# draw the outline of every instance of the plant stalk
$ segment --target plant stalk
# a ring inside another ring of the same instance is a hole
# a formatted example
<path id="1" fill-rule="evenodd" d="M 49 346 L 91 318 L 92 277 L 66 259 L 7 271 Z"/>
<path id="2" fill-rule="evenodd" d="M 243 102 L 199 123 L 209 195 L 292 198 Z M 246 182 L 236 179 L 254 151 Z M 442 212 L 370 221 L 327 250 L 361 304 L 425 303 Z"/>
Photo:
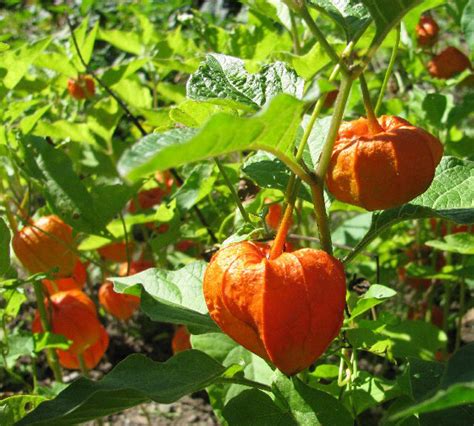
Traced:
<path id="1" fill-rule="evenodd" d="M 371 101 L 370 94 L 364 74 L 362 73 L 359 77 L 360 85 L 363 97 L 363 100 L 368 120 L 369 134 L 376 134 L 384 131 L 378 122 Z"/>
<path id="2" fill-rule="evenodd" d="M 396 38 L 395 42 L 389 62 L 380 91 L 376 104 L 374 111 L 377 116 L 379 113 L 389 81 L 394 67 L 398 52 L 399 48 L 400 36 L 401 31 L 400 30 L 400 25 L 398 25 L 396 29 Z"/>
<path id="3" fill-rule="evenodd" d="M 250 219 L 240 199 L 236 190 L 226 172 L 221 161 L 216 157 L 214 159 L 217 166 L 224 180 L 232 195 L 241 214 L 246 223 L 251 223 Z"/>
<path id="4" fill-rule="evenodd" d="M 33 286 L 37 303 L 37 306 L 41 324 L 44 331 L 47 332 L 51 332 L 51 328 L 47 313 L 46 306 L 44 302 L 44 296 L 42 286 L 40 282 L 34 280 Z M 52 349 L 47 349 L 47 357 L 52 370 L 56 381 L 62 383 L 63 381 L 61 369 L 59 364 L 58 359 L 56 352 Z"/>

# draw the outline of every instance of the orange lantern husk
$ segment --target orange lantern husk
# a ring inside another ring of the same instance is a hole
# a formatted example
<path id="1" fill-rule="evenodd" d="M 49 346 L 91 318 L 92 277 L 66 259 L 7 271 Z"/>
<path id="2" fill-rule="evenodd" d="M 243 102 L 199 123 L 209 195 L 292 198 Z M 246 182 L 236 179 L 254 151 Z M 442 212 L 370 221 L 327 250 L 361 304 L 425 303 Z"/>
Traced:
<path id="1" fill-rule="evenodd" d="M 12 241 L 13 248 L 17 257 L 26 269 L 31 273 L 48 272 L 57 267 L 59 271 L 54 274 L 56 278 L 68 277 L 72 275 L 75 267 L 79 259 L 70 247 L 75 247 L 75 242 L 73 237 L 72 228 L 55 215 L 41 217 L 37 221 L 32 221 L 15 234 Z"/>
<path id="2" fill-rule="evenodd" d="M 84 293 L 78 290 L 71 290 L 52 294 L 50 298 L 45 300 L 47 311 L 50 312 L 50 319 L 51 331 L 56 334 L 62 335 L 73 342 L 66 352 L 75 356 L 82 354 L 99 340 L 102 327 L 98 319 L 95 306 L 91 299 Z M 38 312 L 36 312 L 32 327 L 32 332 L 37 333 L 44 332 Z"/>
<path id="3" fill-rule="evenodd" d="M 221 249 L 213 256 L 205 273 L 203 285 L 204 295 L 211 317 L 223 331 L 244 347 L 269 361 L 286 374 L 294 374 L 308 367 L 319 357 L 338 334 L 343 322 L 345 301 L 345 278 L 343 266 L 339 261 L 325 252 L 308 248 L 289 253 L 284 253 L 272 260 L 268 259 L 270 246 L 246 241 L 232 244 Z"/>
<path id="4" fill-rule="evenodd" d="M 118 293 L 114 291 L 112 282 L 105 282 L 99 289 L 98 297 L 100 303 L 109 314 L 121 320 L 128 320 L 138 308 L 140 304 L 140 298 L 136 296 L 127 294 Z"/>
<path id="5" fill-rule="evenodd" d="M 77 262 L 71 277 L 63 278 L 58 279 L 53 281 L 51 280 L 42 280 L 43 288 L 49 295 L 51 295 L 58 292 L 72 290 L 82 290 L 83 287 L 87 279 L 87 271 L 85 266 L 82 262 L 78 261 Z"/>
<path id="6" fill-rule="evenodd" d="M 431 46 L 436 43 L 439 31 L 439 27 L 436 21 L 431 17 L 426 15 L 421 17 L 415 29 L 418 44 L 421 46 Z"/>
<path id="7" fill-rule="evenodd" d="M 428 66 L 428 70 L 431 76 L 440 79 L 448 79 L 466 70 L 471 68 L 471 61 L 463 52 L 452 46 L 445 49 L 429 61 Z"/>
<path id="8" fill-rule="evenodd" d="M 109 336 L 102 324 L 100 327 L 100 336 L 96 343 L 87 348 L 82 354 L 87 369 L 91 369 L 95 368 L 105 354 L 109 344 Z M 62 367 L 70 369 L 80 369 L 81 367 L 78 355 L 72 353 L 68 351 L 58 350 L 57 352 L 59 361 Z"/>
<path id="9" fill-rule="evenodd" d="M 130 254 L 131 254 L 134 248 L 133 242 L 129 242 L 128 245 L 124 242 L 115 242 L 108 244 L 99 248 L 98 252 L 103 259 L 114 262 L 127 262 L 127 247 Z"/>
<path id="10" fill-rule="evenodd" d="M 171 342 L 172 350 L 173 354 L 175 354 L 192 348 L 190 339 L 191 335 L 185 326 L 179 326 L 175 331 Z"/>
<path id="11" fill-rule="evenodd" d="M 443 152 L 443 147 L 440 141 L 429 133 L 412 125 L 405 120 L 394 116 L 383 116 L 377 119 L 382 131 L 374 134 L 370 133 L 368 120 L 364 118 L 349 122 L 342 123 L 332 154 L 326 180 L 328 189 L 338 200 L 365 208 L 370 211 L 395 207 L 408 202 L 425 191 L 433 180 L 436 167 L 440 162 Z"/>
<path id="12" fill-rule="evenodd" d="M 67 85 L 68 91 L 71 96 L 77 100 L 81 100 L 90 98 L 94 96 L 95 92 L 95 83 L 91 75 L 81 75 L 77 78 L 70 78 Z"/>

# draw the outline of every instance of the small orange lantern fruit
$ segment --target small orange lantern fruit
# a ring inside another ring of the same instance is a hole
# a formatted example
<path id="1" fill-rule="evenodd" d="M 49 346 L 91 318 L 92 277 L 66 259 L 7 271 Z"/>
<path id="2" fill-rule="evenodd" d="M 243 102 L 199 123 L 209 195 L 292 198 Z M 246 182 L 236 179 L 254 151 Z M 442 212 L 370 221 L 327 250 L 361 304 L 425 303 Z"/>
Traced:
<path id="1" fill-rule="evenodd" d="M 83 263 L 78 260 L 73 272 L 72 276 L 67 278 L 61 278 L 53 281 L 49 280 L 43 280 L 42 282 L 44 290 L 50 295 L 62 291 L 66 291 L 75 289 L 80 290 L 82 289 L 87 279 L 87 271 Z"/>
<path id="2" fill-rule="evenodd" d="M 423 15 L 420 19 L 415 29 L 418 44 L 421 46 L 430 46 L 434 45 L 437 40 L 439 30 L 439 26 L 433 18 L 427 15 Z"/>
<path id="3" fill-rule="evenodd" d="M 332 154 L 326 180 L 328 189 L 338 200 L 370 210 L 386 209 L 399 206 L 411 200 L 426 190 L 432 182 L 436 168 L 442 157 L 443 147 L 439 140 L 429 133 L 412 125 L 405 120 L 394 116 L 383 116 L 378 119 L 381 131 L 373 133 L 369 128 L 369 121 L 365 118 L 342 123 Z"/>
<path id="4" fill-rule="evenodd" d="M 448 79 L 453 77 L 457 74 L 471 68 L 471 63 L 468 57 L 458 49 L 452 46 L 447 48 L 437 55 L 432 58 L 428 65 L 428 70 L 431 75 L 432 76 L 439 79 Z"/>
<path id="5" fill-rule="evenodd" d="M 114 262 L 127 262 L 127 244 L 124 242 L 114 242 L 109 244 L 108 244 L 99 248 L 98 252 L 103 259 Z M 128 247 L 128 251 L 131 253 L 133 250 L 134 246 L 132 242 L 129 242 Z"/>
<path id="6" fill-rule="evenodd" d="M 136 296 L 127 294 L 116 293 L 113 288 L 113 284 L 108 281 L 101 285 L 98 295 L 100 303 L 108 313 L 117 318 L 123 320 L 129 319 L 138 308 L 140 304 L 140 298 Z"/>
<path id="7" fill-rule="evenodd" d="M 141 191 L 137 194 L 137 200 L 133 199 L 131 201 L 127 210 L 131 213 L 135 213 L 139 210 L 146 210 L 152 207 L 161 203 L 163 199 L 167 194 L 165 190 L 159 187 L 155 187 L 150 189 Z M 136 201 L 138 201 L 138 209 L 136 205 Z"/>
<path id="8" fill-rule="evenodd" d="M 100 324 L 100 336 L 96 343 L 87 348 L 82 354 L 87 369 L 93 369 L 100 361 L 108 348 L 109 342 L 109 337 L 104 327 Z M 74 354 L 69 351 L 58 350 L 57 352 L 60 364 L 65 368 L 72 369 L 81 369 L 79 358 L 76 354 Z"/>
<path id="9" fill-rule="evenodd" d="M 50 317 L 50 321 L 52 332 L 63 336 L 72 341 L 71 346 L 65 352 L 75 356 L 82 354 L 99 340 L 101 331 L 101 325 L 98 319 L 95 306 L 91 299 L 84 292 L 77 290 L 71 290 L 52 294 L 49 299 L 45 299 L 47 310 L 51 313 Z M 37 311 L 31 328 L 34 333 L 39 333 L 44 331 Z"/>
<path id="10" fill-rule="evenodd" d="M 31 222 L 14 235 L 12 243 L 16 256 L 26 268 L 32 273 L 47 272 L 55 268 L 59 269 L 55 276 L 59 278 L 71 276 L 78 260 L 78 258 L 70 248 L 76 246 L 73 237 L 72 228 L 55 215 L 41 217 L 35 221 Z"/>
<path id="11" fill-rule="evenodd" d="M 171 342 L 173 355 L 175 354 L 192 348 L 190 338 L 190 334 L 185 326 L 179 326 L 175 331 Z"/>
<path id="12" fill-rule="evenodd" d="M 223 331 L 244 347 L 272 363 L 285 374 L 294 374 L 308 367 L 319 357 L 338 334 L 343 322 L 346 290 L 343 265 L 335 258 L 323 251 L 305 248 L 291 253 L 283 253 L 274 259 L 268 259 L 270 246 L 246 241 L 229 245 L 219 250 L 213 257 L 205 273 L 203 285 L 204 295 L 211 317 Z"/>
<path id="13" fill-rule="evenodd" d="M 93 97 L 95 93 L 95 83 L 93 78 L 89 75 L 81 75 L 77 78 L 70 78 L 68 81 L 68 91 L 70 95 L 74 98 L 78 100 L 87 99 Z"/>

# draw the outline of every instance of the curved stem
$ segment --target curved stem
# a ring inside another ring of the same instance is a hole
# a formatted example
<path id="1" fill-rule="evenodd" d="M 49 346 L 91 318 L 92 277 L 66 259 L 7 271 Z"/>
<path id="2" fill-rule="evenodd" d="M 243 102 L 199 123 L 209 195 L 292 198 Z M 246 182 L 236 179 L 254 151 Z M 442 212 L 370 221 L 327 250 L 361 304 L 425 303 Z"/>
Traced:
<path id="1" fill-rule="evenodd" d="M 250 219 L 239 197 L 237 192 L 234 187 L 223 166 L 220 160 L 216 156 L 214 159 L 217 166 L 226 184 L 230 191 L 245 222 L 250 223 Z"/>
<path id="2" fill-rule="evenodd" d="M 293 10 L 290 10 L 291 31 L 292 38 L 293 42 L 293 48 L 294 52 L 297 56 L 301 54 L 301 49 L 299 37 L 297 24 Z"/>
<path id="3" fill-rule="evenodd" d="M 342 121 L 345 108 L 351 89 L 353 81 L 347 74 L 342 76 L 341 84 L 335 105 L 332 119 L 324 147 L 323 148 L 319 162 L 316 168 L 316 182 L 311 185 L 311 190 L 321 246 L 323 250 L 332 255 L 332 244 L 330 232 L 329 222 L 325 206 L 324 197 L 324 181 L 329 166 L 334 145 L 337 138 L 339 128 Z"/>
<path id="4" fill-rule="evenodd" d="M 82 354 L 78 354 L 78 358 L 81 372 L 84 377 L 89 377 L 88 370 L 83 354 L 81 353 Z"/>
<path id="5" fill-rule="evenodd" d="M 400 25 L 398 25 L 396 29 L 396 37 L 395 44 L 393 48 L 389 63 L 384 78 L 380 91 L 376 104 L 374 111 L 376 115 L 378 115 L 383 101 L 390 77 L 392 73 L 397 56 L 399 47 L 400 37 Z"/>
<path id="6" fill-rule="evenodd" d="M 290 178 L 287 188 L 287 205 L 281 222 L 279 226 L 277 234 L 271 248 L 269 259 L 274 259 L 278 257 L 282 254 L 284 247 L 288 231 L 291 225 L 293 212 L 300 182 L 293 174 Z"/>
<path id="7" fill-rule="evenodd" d="M 129 237 L 128 232 L 123 214 L 120 211 L 119 215 L 122 225 L 124 233 L 125 245 L 126 252 L 127 266 L 126 276 L 128 276 L 130 271 L 131 257 L 129 242 Z"/>
<path id="8" fill-rule="evenodd" d="M 362 73 L 359 77 L 360 85 L 363 97 L 364 106 L 367 114 L 368 122 L 369 134 L 376 134 L 384 131 L 378 122 L 374 111 L 370 97 L 370 93 L 367 84 L 364 74 Z"/>
<path id="9" fill-rule="evenodd" d="M 243 378 L 232 377 L 230 378 L 222 377 L 218 379 L 217 378 L 216 383 L 227 384 L 237 384 L 246 386 L 258 389 L 269 392 L 273 391 L 271 387 L 262 383 L 247 379 Z"/>
<path id="10" fill-rule="evenodd" d="M 462 322 L 465 309 L 466 301 L 466 283 L 464 275 L 461 279 L 460 284 L 459 308 L 457 325 L 455 345 L 455 351 L 458 350 L 461 344 L 461 336 Z M 465 263 L 466 256 L 463 256 L 462 260 L 462 264 L 464 267 Z"/>
<path id="11" fill-rule="evenodd" d="M 46 306 L 44 302 L 44 296 L 42 286 L 40 282 L 34 280 L 33 284 L 37 305 L 41 325 L 44 332 L 51 332 L 51 328 L 47 313 Z M 47 357 L 52 370 L 56 381 L 61 383 L 63 382 L 61 369 L 59 365 L 58 358 L 55 350 L 49 349 L 47 351 Z"/>
<path id="12" fill-rule="evenodd" d="M 309 12 L 305 4 L 304 3 L 298 8 L 298 12 L 304 20 L 315 37 L 316 39 L 321 45 L 331 59 L 335 64 L 340 64 L 341 71 L 343 75 L 350 75 L 346 65 L 340 61 L 340 57 L 331 45 L 329 44 L 324 35 L 314 21 Z"/>

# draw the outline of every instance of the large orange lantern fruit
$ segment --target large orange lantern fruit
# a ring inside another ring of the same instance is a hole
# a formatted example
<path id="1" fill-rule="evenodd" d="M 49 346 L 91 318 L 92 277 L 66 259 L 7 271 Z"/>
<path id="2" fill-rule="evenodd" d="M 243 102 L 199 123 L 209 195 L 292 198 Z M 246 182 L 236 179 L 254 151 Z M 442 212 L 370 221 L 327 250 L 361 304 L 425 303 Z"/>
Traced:
<path id="1" fill-rule="evenodd" d="M 428 72 L 434 77 L 440 79 L 448 79 L 455 76 L 457 74 L 471 68 L 471 63 L 468 57 L 458 49 L 452 46 L 447 48 L 437 55 L 432 58 L 432 59 L 428 64 Z"/>
<path id="2" fill-rule="evenodd" d="M 426 15 L 421 17 L 415 29 L 416 34 L 417 38 L 418 44 L 422 46 L 432 46 L 437 40 L 438 33 L 439 31 L 439 27 L 435 20 L 431 17 Z"/>
<path id="3" fill-rule="evenodd" d="M 54 281 L 50 280 L 43 280 L 42 282 L 44 290 L 50 295 L 58 292 L 72 290 L 76 289 L 80 291 L 83 287 L 87 279 L 87 271 L 85 265 L 78 260 L 74 269 L 71 277 L 64 278 L 60 278 Z"/>
<path id="4" fill-rule="evenodd" d="M 138 308 L 140 303 L 140 298 L 133 295 L 118 293 L 114 291 L 112 283 L 108 281 L 101 285 L 98 295 L 100 304 L 103 306 L 106 311 L 118 319 L 125 320 L 129 319 Z"/>
<path id="5" fill-rule="evenodd" d="M 70 248 L 75 246 L 72 230 L 72 228 L 55 215 L 42 217 L 31 222 L 14 235 L 12 243 L 13 248 L 17 257 L 21 262 L 31 273 L 48 272 L 54 268 L 58 268 L 58 272 L 54 276 L 58 278 L 71 276 L 78 260 L 78 258 Z"/>
<path id="6" fill-rule="evenodd" d="M 272 363 L 285 374 L 294 374 L 310 366 L 326 349 L 331 342 L 338 334 L 343 322 L 345 301 L 345 278 L 343 266 L 339 261 L 325 252 L 312 249 L 303 249 L 290 253 L 283 253 L 274 259 L 268 259 L 270 246 L 246 241 L 229 245 L 219 250 L 213 257 L 205 273 L 203 285 L 204 295 L 211 317 L 223 331 L 244 347 Z"/>
<path id="7" fill-rule="evenodd" d="M 372 210 L 392 208 L 408 202 L 426 190 L 434 178 L 435 170 L 441 159 L 443 152 L 443 147 L 439 140 L 425 130 L 415 127 L 405 120 L 394 116 L 383 116 L 378 119 L 380 130 L 375 132 L 369 130 L 369 121 L 365 118 L 342 123 L 332 154 L 326 180 L 328 189 L 338 200 Z"/>
<path id="8" fill-rule="evenodd" d="M 51 326 L 52 333 L 62 335 L 73 342 L 66 352 L 72 355 L 76 356 L 83 353 L 97 342 L 101 336 L 101 325 L 98 319 L 95 306 L 91 299 L 84 292 L 77 290 L 71 290 L 52 294 L 49 299 L 45 299 L 47 310 L 51 314 L 49 319 Z M 38 312 L 36 312 L 32 327 L 34 333 L 44 332 Z"/>
<path id="9" fill-rule="evenodd" d="M 93 369 L 100 361 L 104 355 L 109 345 L 109 337 L 104 327 L 101 324 L 99 332 L 99 338 L 96 343 L 87 348 L 82 354 L 85 365 L 88 369 Z M 57 350 L 59 363 L 65 368 L 72 369 L 80 369 L 81 367 L 78 355 L 74 354 L 69 351 Z"/>

